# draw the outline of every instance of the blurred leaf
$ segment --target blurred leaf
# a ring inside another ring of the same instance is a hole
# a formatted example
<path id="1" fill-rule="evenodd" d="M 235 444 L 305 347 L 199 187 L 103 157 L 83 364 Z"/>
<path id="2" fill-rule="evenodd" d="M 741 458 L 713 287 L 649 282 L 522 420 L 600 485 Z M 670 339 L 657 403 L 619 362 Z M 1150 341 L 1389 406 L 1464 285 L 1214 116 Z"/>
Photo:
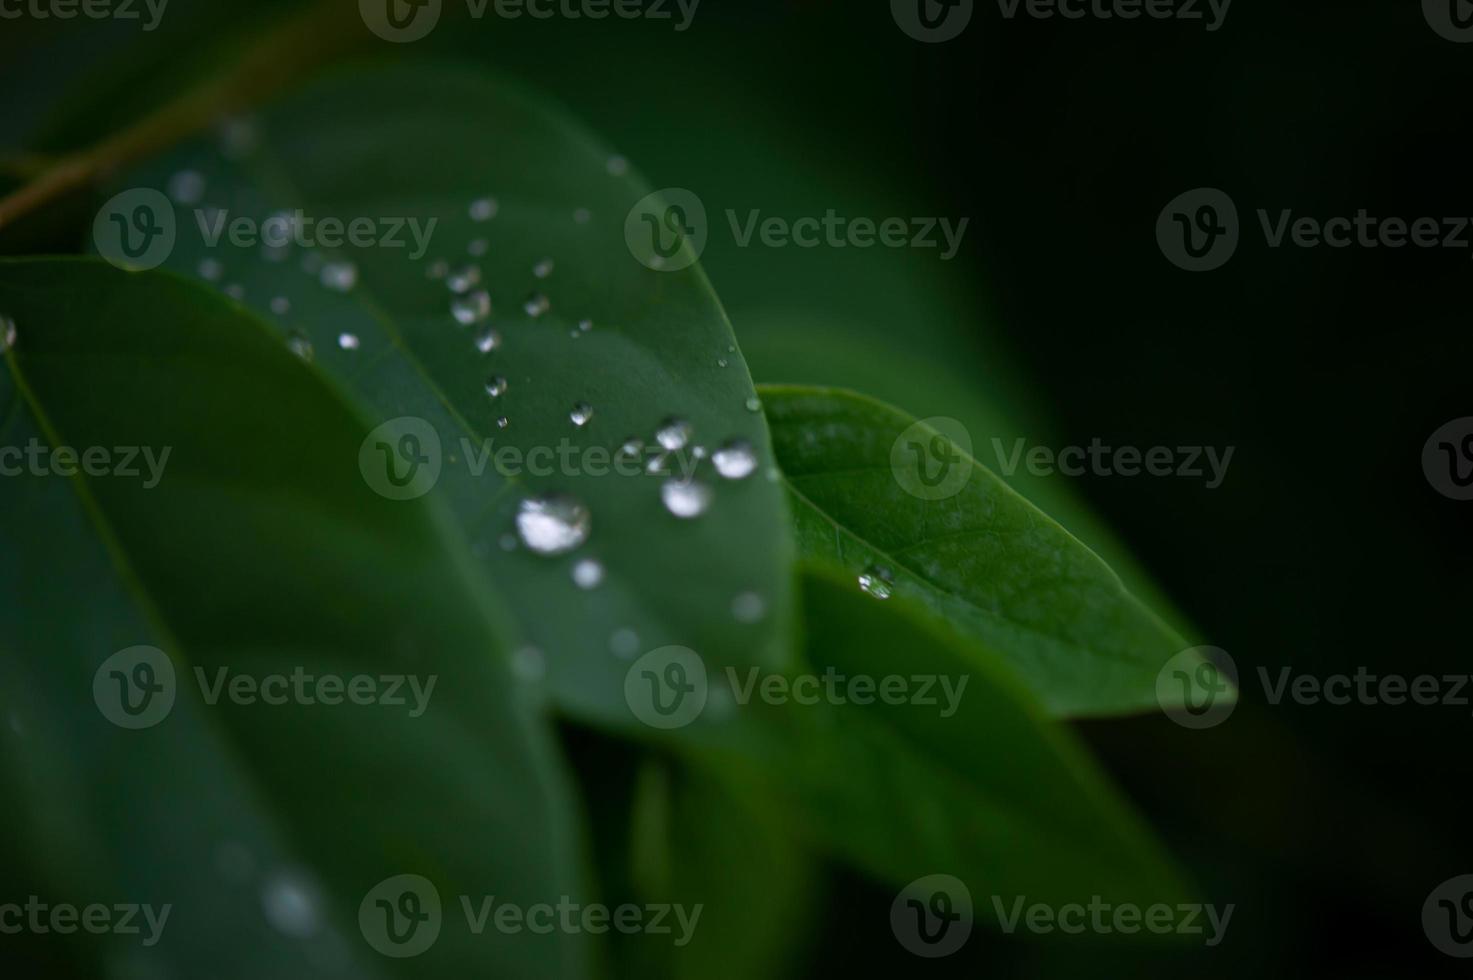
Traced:
<path id="1" fill-rule="evenodd" d="M 249 318 L 205 291 L 166 275 L 126 275 L 97 261 L 0 261 L 0 309 L 17 327 L 0 381 L 0 417 L 6 446 L 107 451 L 119 467 L 129 446 L 169 453 L 161 472 L 133 458 L 140 475 L 12 475 L 0 480 L 0 589 L 7 598 L 0 664 L 0 768 L 9 801 L 7 839 L 51 901 L 171 904 L 162 941 L 150 948 L 119 934 L 72 947 L 107 975 L 239 976 L 462 976 L 471 971 L 521 977 L 586 974 L 589 952 L 575 935 L 472 934 L 459 919 L 462 893 L 530 904 L 581 893 L 578 830 L 558 756 L 506 668 L 505 653 L 517 635 L 434 505 L 386 500 L 366 487 L 356 465 L 367 427 L 334 390 Z M 414 961 L 382 958 L 359 937 L 359 905 L 378 882 L 406 872 L 429 878 L 444 901 L 443 927 L 434 946 Z M 406 704 L 314 703 L 337 693 L 312 686 L 281 704 L 237 701 L 215 687 L 225 678 L 296 675 L 371 679 L 375 693 L 393 696 L 384 676 L 416 679 L 395 688 Z M 106 660 L 138 644 L 158 647 L 169 659 L 154 663 L 158 692 L 137 704 L 174 705 L 152 728 L 118 728 Z"/>
<path id="2" fill-rule="evenodd" d="M 208 246 L 191 209 L 178 208 L 179 238 L 167 266 L 193 276 L 207 258 L 220 264 L 220 286 L 238 286 L 251 309 L 315 351 L 318 368 L 368 404 L 379 421 L 411 416 L 429 421 L 444 447 L 439 487 L 491 577 L 508 588 L 527 635 L 547 654 L 548 683 L 560 706 L 579 718 L 613 726 L 635 725 L 622 693 L 627 664 L 609 652 L 616 633 L 641 652 L 673 643 L 691 647 L 714 664 L 779 664 L 785 661 L 789 618 L 788 531 L 781 489 L 767 480 L 720 481 L 704 462 L 697 479 L 715 491 L 709 513 L 682 521 L 661 504 L 661 476 L 610 472 L 610 456 L 632 436 L 655 448 L 654 432 L 670 416 L 690 422 L 694 442 L 668 461 L 672 474 L 697 463 L 692 449 L 742 439 L 754 446 L 761 473 L 773 465 L 761 416 L 746 407 L 754 391 L 717 300 L 699 269 L 656 273 L 635 260 L 625 240 L 625 217 L 648 190 L 580 128 L 508 84 L 464 68 L 361 69 L 337 74 L 263 113 L 224 147 L 201 139 L 121 177 L 116 187 L 166 187 L 172 174 L 189 168 L 206 178 L 202 206 L 261 221 L 277 211 L 301 209 L 309 219 L 411 219 L 433 228 L 427 252 L 416 256 L 411 230 L 401 231 L 402 246 L 296 250 L 283 262 L 255 247 Z M 570 493 L 592 512 L 592 538 L 577 553 L 549 558 L 504 546 L 524 497 Z M 427 272 L 435 261 L 476 269 L 494 312 L 468 328 L 451 316 L 455 295 Z M 348 292 L 325 289 L 315 271 L 325 262 L 352 262 L 358 284 Z M 733 597 L 755 590 L 770 613 L 761 623 L 738 623 L 730 613 Z M 571 581 L 574 563 L 596 559 L 607 571 L 601 587 L 583 593 Z M 497 453 L 510 448 L 526 463 L 514 474 L 498 472 Z M 569 414 L 579 402 L 592 407 L 592 421 L 579 428 Z M 471 204 L 494 199 L 494 217 L 474 220 Z M 499 346 L 483 354 L 476 341 L 495 330 Z M 528 313 L 526 303 L 544 296 L 546 313 Z M 491 378 L 504 379 L 505 392 L 488 398 Z"/>
<path id="3" fill-rule="evenodd" d="M 762 395 L 777 454 L 792 499 L 801 553 L 890 580 L 884 586 L 923 604 L 960 631 L 1007 658 L 1051 712 L 1064 715 L 1099 715 L 1158 709 L 1156 682 L 1159 669 L 1186 644 L 1138 601 L 1098 557 L 949 440 L 940 454 L 931 441 L 940 434 L 879 402 L 838 390 L 763 386 Z M 936 487 L 941 499 L 923 500 L 901 483 L 901 470 L 916 465 L 915 452 L 922 452 L 929 477 L 958 476 L 964 483 Z"/>

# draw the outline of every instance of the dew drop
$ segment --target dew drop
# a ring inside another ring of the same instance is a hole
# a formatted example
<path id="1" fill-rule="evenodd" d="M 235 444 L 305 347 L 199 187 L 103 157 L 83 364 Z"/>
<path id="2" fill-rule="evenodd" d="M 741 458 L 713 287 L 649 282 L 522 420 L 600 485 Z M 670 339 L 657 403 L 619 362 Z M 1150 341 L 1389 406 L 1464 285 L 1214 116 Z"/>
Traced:
<path id="1" fill-rule="evenodd" d="M 644 447 L 643 441 L 635 437 L 628 437 L 620 446 L 618 453 L 622 458 L 637 458 L 643 453 Z"/>
<path id="2" fill-rule="evenodd" d="M 573 567 L 572 576 L 574 582 L 580 589 L 591 590 L 598 587 L 602 582 L 605 574 L 603 565 L 597 560 L 589 558 L 578 561 Z"/>
<path id="3" fill-rule="evenodd" d="M 540 555 L 557 555 L 572 551 L 586 542 L 591 531 L 591 514 L 582 503 L 564 493 L 544 497 L 528 498 L 521 503 L 515 522 L 519 538 L 528 549 Z"/>
<path id="4" fill-rule="evenodd" d="M 580 428 L 588 424 L 594 416 L 593 407 L 586 402 L 579 402 L 573 406 L 570 414 L 570 418 L 574 425 Z"/>
<path id="5" fill-rule="evenodd" d="M 202 200 L 206 187 L 205 178 L 196 170 L 183 170 L 174 174 L 169 180 L 167 189 L 169 197 L 178 204 L 185 205 L 193 205 L 198 203 Z"/>
<path id="6" fill-rule="evenodd" d="M 538 318 L 550 311 L 550 301 L 546 295 L 541 293 L 533 293 L 526 301 L 522 307 L 529 317 Z"/>
<path id="7" fill-rule="evenodd" d="M 14 347 L 17 339 L 17 329 L 15 321 L 11 318 L 0 316 L 0 355 L 4 354 Z"/>
<path id="8" fill-rule="evenodd" d="M 485 389 L 488 395 L 493 398 L 498 398 L 507 391 L 509 384 L 507 379 L 502 376 L 494 376 L 486 382 Z"/>
<path id="9" fill-rule="evenodd" d="M 294 938 L 307 938 L 318 932 L 321 924 L 320 904 L 314 887 L 296 872 L 276 872 L 263 885 L 261 897 L 266 917 L 270 924 L 281 933 Z"/>
<path id="10" fill-rule="evenodd" d="M 646 473 L 652 475 L 665 475 L 669 472 L 667 465 L 670 453 L 661 452 L 651 457 L 647 462 L 645 468 Z"/>
<path id="11" fill-rule="evenodd" d="M 197 267 L 198 275 L 206 281 L 215 282 L 222 278 L 224 270 L 222 265 L 218 260 L 211 258 L 205 258 L 200 261 Z"/>
<path id="12" fill-rule="evenodd" d="M 578 330 L 585 333 L 591 331 L 593 327 L 593 321 L 590 319 L 583 319 L 578 322 L 577 327 Z"/>
<path id="13" fill-rule="evenodd" d="M 609 158 L 606 163 L 606 169 L 609 175 L 619 177 L 627 174 L 629 167 L 629 162 L 624 156 L 616 155 Z"/>
<path id="14" fill-rule="evenodd" d="M 860 589 L 867 594 L 877 599 L 884 600 L 890 598 L 893 592 L 893 573 L 886 567 L 872 565 L 859 575 L 858 582 Z"/>
<path id="15" fill-rule="evenodd" d="M 747 399 L 745 403 L 745 407 L 749 412 L 756 413 L 762 411 L 762 404 L 759 398 L 754 396 Z"/>
<path id="16" fill-rule="evenodd" d="M 496 424 L 498 428 L 504 430 L 508 428 L 509 424 L 509 419 L 503 415 L 496 420 Z"/>
<path id="17" fill-rule="evenodd" d="M 663 448 L 669 451 L 676 451 L 684 448 L 688 443 L 692 433 L 692 428 L 689 422 L 682 419 L 671 417 L 661 423 L 655 434 L 656 439 Z"/>
<path id="18" fill-rule="evenodd" d="M 744 592 L 734 597 L 731 606 L 732 615 L 739 623 L 748 624 L 756 623 L 762 620 L 766 613 L 766 604 L 762 597 L 754 592 Z"/>
<path id="19" fill-rule="evenodd" d="M 339 335 L 338 340 L 338 345 L 342 350 L 349 351 L 357 351 L 360 347 L 360 340 L 358 336 L 349 332 L 344 332 Z"/>
<path id="20" fill-rule="evenodd" d="M 426 268 L 426 278 L 433 280 L 441 280 L 446 278 L 449 273 L 449 267 L 447 261 L 440 259 L 431 262 Z"/>
<path id="21" fill-rule="evenodd" d="M 544 258 L 536 263 L 533 267 L 533 274 L 536 278 L 545 279 L 551 275 L 554 269 L 554 263 L 552 259 L 548 258 Z"/>
<path id="22" fill-rule="evenodd" d="M 451 303 L 451 313 L 457 323 L 463 326 L 469 326 L 487 319 L 492 314 L 492 306 L 489 294 L 484 290 L 479 290 L 464 296 L 455 297 Z"/>
<path id="23" fill-rule="evenodd" d="M 486 255 L 489 249 L 489 244 L 485 238 L 478 238 L 472 240 L 467 247 L 467 253 L 473 257 L 482 257 Z"/>
<path id="24" fill-rule="evenodd" d="M 324 260 L 321 254 L 316 252 L 308 252 L 301 257 L 300 266 L 303 271 L 311 275 L 316 275 L 322 268 Z"/>
<path id="25" fill-rule="evenodd" d="M 322 285 L 336 292 L 345 293 L 350 291 L 356 286 L 358 279 L 358 269 L 353 263 L 345 261 L 333 261 L 326 264 L 322 267 L 320 278 Z"/>
<path id="26" fill-rule="evenodd" d="M 223 293 L 238 302 L 243 301 L 245 296 L 245 289 L 240 283 L 232 283 L 223 288 Z"/>
<path id="27" fill-rule="evenodd" d="M 482 222 L 487 221 L 495 217 L 499 210 L 499 204 L 495 198 L 485 197 L 473 201 L 469 208 L 469 216 L 473 221 Z"/>
<path id="28" fill-rule="evenodd" d="M 448 272 L 446 279 L 447 286 L 450 291 L 458 295 L 467 293 L 481 282 L 481 270 L 477 265 L 467 264 L 458 267 Z"/>
<path id="29" fill-rule="evenodd" d="M 288 335 L 287 344 L 291 352 L 303 360 L 310 363 L 314 360 L 315 352 L 312 344 L 306 335 L 299 331 L 293 331 Z"/>
<path id="30" fill-rule="evenodd" d="M 500 347 L 501 341 L 500 335 L 495 330 L 486 330 L 478 336 L 475 343 L 478 350 L 484 354 L 490 353 Z"/>
<path id="31" fill-rule="evenodd" d="M 627 628 L 621 628 L 614 631 L 610 637 L 610 649 L 616 656 L 626 659 L 633 657 L 639 648 L 639 638 L 636 632 Z"/>
<path id="32" fill-rule="evenodd" d="M 270 302 L 270 308 L 273 313 L 279 316 L 287 315 L 291 309 L 291 304 L 289 299 L 283 296 L 276 296 Z"/>
<path id="33" fill-rule="evenodd" d="M 726 443 L 711 456 L 717 472 L 726 479 L 735 480 L 745 479 L 753 473 L 757 466 L 757 456 L 751 444 L 745 440 L 735 439 Z"/>
<path id="34" fill-rule="evenodd" d="M 676 517 L 683 519 L 693 519 L 705 513 L 709 508 L 713 498 L 713 492 L 709 486 L 700 482 L 671 479 L 662 484 L 661 493 L 663 502 L 667 510 Z"/>
<path id="35" fill-rule="evenodd" d="M 726 358 L 722 357 L 723 358 L 718 358 L 717 363 L 718 367 L 722 368 L 726 368 L 728 366 L 728 362 Z"/>

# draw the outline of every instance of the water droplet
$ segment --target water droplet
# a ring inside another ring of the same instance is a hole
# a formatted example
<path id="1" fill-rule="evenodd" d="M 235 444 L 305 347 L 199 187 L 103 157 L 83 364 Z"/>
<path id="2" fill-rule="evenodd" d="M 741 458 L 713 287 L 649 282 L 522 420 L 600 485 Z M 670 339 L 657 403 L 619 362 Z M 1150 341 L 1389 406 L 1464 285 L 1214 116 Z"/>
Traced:
<path id="1" fill-rule="evenodd" d="M 670 454 L 662 452 L 651 457 L 647 462 L 645 468 L 646 473 L 652 475 L 664 475 L 668 473 L 668 469 L 667 465 Z"/>
<path id="2" fill-rule="evenodd" d="M 766 604 L 762 597 L 754 592 L 744 592 L 734 597 L 731 606 L 733 616 L 739 623 L 748 624 L 756 623 L 762 620 L 766 612 Z"/>
<path id="3" fill-rule="evenodd" d="M 499 210 L 499 204 L 495 198 L 485 197 L 472 202 L 469 209 L 469 215 L 473 221 L 482 222 L 487 221 L 495 217 Z"/>
<path id="4" fill-rule="evenodd" d="M 708 510 L 713 498 L 713 492 L 709 486 L 701 482 L 670 479 L 663 484 L 661 490 L 662 499 L 667 510 L 676 517 L 683 519 L 690 519 L 700 516 Z"/>
<path id="5" fill-rule="evenodd" d="M 635 437 L 629 437 L 622 443 L 618 452 L 621 457 L 628 458 L 637 458 L 643 453 L 644 447 L 643 441 Z"/>
<path id="6" fill-rule="evenodd" d="M 480 322 L 488 318 L 492 312 L 491 300 L 486 290 L 478 290 L 467 295 L 455 297 L 451 303 L 451 314 L 459 325 L 466 326 Z"/>
<path id="7" fill-rule="evenodd" d="M 521 504 L 516 519 L 517 532 L 523 544 L 533 552 L 543 555 L 557 555 L 572 551 L 587 541 L 591 528 L 591 515 L 583 504 L 570 496 L 561 493 L 549 496 L 525 499 Z"/>
<path id="8" fill-rule="evenodd" d="M 494 376 L 486 382 L 485 389 L 488 395 L 493 398 L 498 398 L 507 391 L 509 384 L 507 379 L 502 376 Z"/>
<path id="9" fill-rule="evenodd" d="M 496 423 L 497 427 L 504 430 L 508 428 L 509 424 L 509 419 L 504 416 L 497 418 Z"/>
<path id="10" fill-rule="evenodd" d="M 580 402 L 574 405 L 570 414 L 570 418 L 574 425 L 581 428 L 587 424 L 592 418 L 594 413 L 592 406 L 585 402 Z"/>
<path id="11" fill-rule="evenodd" d="M 340 348 L 346 351 L 357 351 L 360 347 L 360 340 L 358 336 L 349 332 L 344 332 L 339 335 L 338 340 L 338 344 Z"/>
<path id="12" fill-rule="evenodd" d="M 533 682 L 541 680 L 546 675 L 546 657 L 539 648 L 529 646 L 520 649 L 513 654 L 512 661 L 512 668 L 515 675 L 523 681 Z"/>
<path id="13" fill-rule="evenodd" d="M 534 293 L 525 302 L 523 308 L 529 317 L 538 318 L 550 311 L 550 301 L 546 295 L 541 293 Z"/>
<path id="14" fill-rule="evenodd" d="M 320 278 L 322 285 L 334 291 L 344 293 L 351 291 L 356 286 L 358 279 L 358 269 L 353 263 L 345 261 L 333 261 L 326 264 L 322 267 Z"/>
<path id="15" fill-rule="evenodd" d="M 676 451 L 684 448 L 688 443 L 692 433 L 692 428 L 689 422 L 682 419 L 671 417 L 661 423 L 655 434 L 656 439 L 665 450 Z"/>
<path id="16" fill-rule="evenodd" d="M 312 344 L 306 335 L 299 331 L 292 331 L 288 336 L 287 343 L 291 352 L 303 360 L 310 363 L 314 360 L 315 352 Z"/>
<path id="17" fill-rule="evenodd" d="M 881 566 L 871 565 L 858 577 L 858 584 L 862 591 L 876 599 L 885 600 L 891 597 L 893 590 L 893 573 L 887 568 Z"/>
<path id="18" fill-rule="evenodd" d="M 703 446 L 697 445 L 691 448 L 691 454 L 692 458 L 698 461 L 703 460 L 707 457 L 708 453 L 707 449 Z"/>
<path id="19" fill-rule="evenodd" d="M 4 354 L 13 348 L 17 339 L 17 329 L 15 321 L 8 317 L 0 316 L 0 355 Z"/>
<path id="20" fill-rule="evenodd" d="M 487 240 L 483 238 L 479 238 L 471 240 L 467 247 L 467 253 L 473 257 L 481 257 L 486 255 L 489 249 L 489 244 Z"/>
<path id="21" fill-rule="evenodd" d="M 616 155 L 609 158 L 606 163 L 606 168 L 609 175 L 619 177 L 627 174 L 629 167 L 629 161 L 623 156 Z"/>
<path id="22" fill-rule="evenodd" d="M 536 263 L 533 267 L 533 274 L 536 278 L 545 279 L 551 275 L 554 269 L 554 263 L 552 259 L 548 258 L 544 258 Z"/>
<path id="23" fill-rule="evenodd" d="M 574 211 L 573 217 L 576 224 L 585 224 L 591 220 L 591 212 L 586 208 L 579 208 Z"/>
<path id="24" fill-rule="evenodd" d="M 639 637 L 633 630 L 626 628 L 621 628 L 614 631 L 610 637 L 610 650 L 617 656 L 625 659 L 633 657 L 639 650 Z"/>
<path id="25" fill-rule="evenodd" d="M 741 480 L 751 475 L 757 467 L 757 456 L 751 444 L 745 440 L 735 439 L 726 443 L 713 454 L 712 459 L 716 469 L 722 477 L 732 480 Z"/>
<path id="26" fill-rule="evenodd" d="M 585 333 L 591 331 L 593 327 L 593 321 L 590 319 L 583 319 L 578 322 L 577 327 L 578 330 Z"/>
<path id="27" fill-rule="evenodd" d="M 572 579 L 578 587 L 585 590 L 591 590 L 599 586 L 604 578 L 604 567 L 599 561 L 590 558 L 578 561 L 574 566 L 572 572 Z"/>
<path id="28" fill-rule="evenodd" d="M 717 363 L 718 367 L 722 368 L 726 368 L 728 366 L 728 362 L 726 358 L 722 357 L 717 359 Z"/>
<path id="29" fill-rule="evenodd" d="M 223 288 L 223 293 L 238 302 L 243 301 L 245 296 L 245 289 L 240 283 L 232 283 Z"/>
<path id="30" fill-rule="evenodd" d="M 426 268 L 426 276 L 428 279 L 437 280 L 445 279 L 449 273 L 449 269 L 448 262 L 442 259 L 431 262 Z"/>
<path id="31" fill-rule="evenodd" d="M 206 281 L 215 282 L 223 277 L 223 266 L 218 260 L 211 258 L 205 258 L 200 261 L 197 267 L 198 275 Z"/>
<path id="32" fill-rule="evenodd" d="M 263 885 L 261 897 L 267 921 L 281 933 L 296 938 L 307 938 L 317 933 L 321 925 L 320 905 L 315 887 L 297 872 L 275 872 Z"/>
<path id="33" fill-rule="evenodd" d="M 178 204 L 185 205 L 193 205 L 198 203 L 202 200 L 206 187 L 205 178 L 198 171 L 190 170 L 183 170 L 174 174 L 169 180 L 167 189 L 169 197 Z"/>
<path id="34" fill-rule="evenodd" d="M 448 290 L 458 295 L 467 293 L 481 282 L 481 271 L 478 266 L 470 264 L 457 267 L 448 273 L 446 279 Z"/>
<path id="35" fill-rule="evenodd" d="M 276 296 L 270 302 L 270 308 L 273 313 L 279 316 L 283 316 L 289 313 L 291 309 L 291 304 L 289 299 L 283 296 Z"/>
<path id="36" fill-rule="evenodd" d="M 762 404 L 759 398 L 752 396 L 746 400 L 745 407 L 749 412 L 756 413 L 762 411 Z"/>
<path id="37" fill-rule="evenodd" d="M 476 340 L 476 346 L 479 351 L 484 354 L 489 353 L 499 348 L 501 343 L 501 337 L 495 330 L 487 330 L 479 335 Z"/>

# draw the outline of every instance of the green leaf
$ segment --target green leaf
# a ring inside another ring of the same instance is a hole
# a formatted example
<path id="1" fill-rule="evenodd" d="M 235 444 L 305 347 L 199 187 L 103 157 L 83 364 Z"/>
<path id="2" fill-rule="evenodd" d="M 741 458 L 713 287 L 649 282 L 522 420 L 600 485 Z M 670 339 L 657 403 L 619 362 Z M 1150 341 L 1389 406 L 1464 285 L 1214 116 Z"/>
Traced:
<path id="1" fill-rule="evenodd" d="M 945 442 L 950 474 L 965 475 L 965 482 L 948 497 L 928 501 L 906 489 L 891 462 L 902 436 L 926 450 L 933 477 L 939 472 L 931 440 L 939 434 L 890 407 L 852 393 L 827 389 L 763 386 L 762 395 L 777 454 L 792 501 L 800 551 L 860 573 L 870 570 L 893 577 L 893 591 L 924 605 L 961 632 L 1006 657 L 1052 713 L 1065 716 L 1106 715 L 1157 709 L 1157 672 L 1187 644 L 1125 589 L 1119 579 L 1095 554 L 951 442 Z M 914 463 L 902 444 L 899 466 Z"/>
<path id="2" fill-rule="evenodd" d="M 208 139 L 190 143 L 121 177 L 116 187 L 166 187 L 172 174 L 189 168 L 204 175 L 207 189 L 200 204 L 260 220 L 277 211 L 301 209 L 308 218 L 435 220 L 428 251 L 411 259 L 412 247 L 293 248 L 283 262 L 255 247 L 207 246 L 191 208 L 176 208 L 180 234 L 166 266 L 194 277 L 206 258 L 223 267 L 216 286 L 241 288 L 246 306 L 315 349 L 316 368 L 352 392 L 378 422 L 410 416 L 428 421 L 445 450 L 438 487 L 477 557 L 507 592 L 526 635 L 547 655 L 547 686 L 565 712 L 605 726 L 640 729 L 622 698 L 626 655 L 677 643 L 697 650 L 711 663 L 781 665 L 790 654 L 790 538 L 782 488 L 763 477 L 773 466 L 763 419 L 748 406 L 755 394 L 725 316 L 699 267 L 657 272 L 635 260 L 625 240 L 625 218 L 650 189 L 611 163 L 612 153 L 558 114 L 510 86 L 467 68 L 363 68 L 333 75 L 253 119 L 253 138 L 223 150 Z M 670 460 L 672 473 L 695 462 L 691 449 L 744 439 L 756 449 L 758 474 L 741 482 L 716 479 L 708 460 L 695 472 L 716 495 L 709 512 L 692 521 L 675 518 L 661 503 L 661 476 L 594 473 L 631 436 L 655 446 L 654 432 L 670 416 L 690 422 L 693 444 Z M 586 548 L 553 558 L 505 547 L 524 497 L 568 493 L 590 508 L 593 532 Z M 426 274 L 441 260 L 477 268 L 494 310 L 488 321 L 465 328 L 456 323 L 446 282 Z M 315 271 L 324 260 L 353 262 L 358 284 L 345 293 L 325 288 Z M 597 559 L 607 572 L 600 588 L 584 593 L 573 584 L 572 568 L 579 559 Z M 734 597 L 757 592 L 768 614 L 759 622 L 739 623 L 731 613 Z M 567 446 L 572 465 L 555 456 L 551 476 L 531 472 L 532 453 L 560 453 Z M 495 217 L 474 221 L 470 205 L 483 198 L 495 199 Z M 475 341 L 486 328 L 499 333 L 499 349 L 482 354 Z M 593 420 L 580 428 L 569 419 L 578 402 L 592 406 Z M 547 312 L 531 316 L 523 306 L 536 293 L 548 298 Z M 503 467 L 494 453 L 513 449 L 527 465 Z M 505 378 L 505 393 L 488 398 L 488 378 Z M 356 350 L 340 349 L 342 335 L 356 337 Z M 533 271 L 545 258 L 553 263 L 544 278 Z"/>
<path id="3" fill-rule="evenodd" d="M 470 934 L 456 896 L 493 894 L 524 904 L 580 894 L 579 829 L 561 764 L 529 698 L 519 694 L 505 660 L 517 633 L 435 505 L 388 501 L 367 488 L 356 461 L 368 427 L 336 391 L 251 319 L 198 287 L 161 274 L 128 275 L 91 260 L 0 261 L 0 315 L 14 319 L 17 337 L 0 368 L 0 445 L 35 453 L 35 465 L 7 452 L 0 487 L 0 577 L 7 623 L 0 648 L 0 771 L 7 797 L 5 844 L 47 902 L 170 904 L 173 911 L 156 946 L 122 935 L 60 947 L 91 961 L 85 975 L 138 971 L 175 976 L 356 976 L 584 976 L 590 954 L 577 935 Z M 434 883 L 443 903 L 443 927 L 434 946 L 416 960 L 385 959 L 359 931 L 359 907 L 376 883 L 399 874 L 419 874 Z M 166 712 L 149 728 L 118 727 L 109 657 L 140 644 L 155 647 L 156 701 L 131 695 Z M 281 704 L 237 700 L 216 685 L 299 672 L 305 677 L 372 678 L 374 704 L 320 703 L 343 694 L 311 683 Z M 79 464 L 51 451 L 73 447 L 91 471 L 70 477 L 49 470 Z M 160 472 L 132 449 L 169 452 Z M 396 687 L 401 707 L 382 676 L 415 679 Z"/>
<path id="4" fill-rule="evenodd" d="M 884 602 L 863 594 L 846 572 L 811 565 L 803 577 L 808 669 L 819 678 L 832 677 L 846 703 L 747 705 L 739 711 L 761 713 L 774 737 L 765 746 L 733 740 L 707 746 L 729 778 L 763 778 L 790 807 L 800 828 L 820 846 L 898 887 L 934 872 L 955 875 L 969 886 L 979 920 L 994 918 L 993 894 L 1009 907 L 1019 894 L 1043 903 L 1087 902 L 1096 894 L 1115 902 L 1176 902 L 1187 894 L 1170 861 L 1066 730 L 1052 720 L 1002 659 L 939 623 L 921 605 L 900 596 Z M 885 704 L 874 694 L 882 678 L 904 678 L 908 696 Z M 870 680 L 869 704 L 849 695 L 857 678 Z"/>

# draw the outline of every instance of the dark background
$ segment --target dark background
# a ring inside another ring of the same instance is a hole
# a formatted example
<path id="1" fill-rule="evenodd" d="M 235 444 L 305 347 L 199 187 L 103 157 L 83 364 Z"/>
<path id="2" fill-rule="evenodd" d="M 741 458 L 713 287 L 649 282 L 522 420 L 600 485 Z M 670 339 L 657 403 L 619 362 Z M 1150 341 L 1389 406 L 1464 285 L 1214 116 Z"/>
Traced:
<path id="1" fill-rule="evenodd" d="M 653 185 L 694 189 L 712 217 L 705 264 L 758 380 L 834 383 L 873 393 L 917 415 L 962 419 L 986 464 L 991 437 L 1045 445 L 1236 446 L 1222 487 L 1176 478 L 1019 479 L 1016 484 L 1114 562 L 1142 593 L 1153 579 L 1191 640 L 1227 648 L 1243 676 L 1243 703 L 1223 727 L 1191 733 L 1162 718 L 1086 723 L 1081 730 L 1201 885 L 1206 901 L 1238 906 L 1220 948 L 1154 948 L 1100 938 L 975 936 L 964 954 L 933 965 L 909 958 L 887 933 L 888 889 L 845 878 L 831 888 L 807 965 L 818 976 L 883 965 L 932 975 L 1442 976 L 1467 967 L 1434 951 L 1420 928 L 1421 903 L 1439 882 L 1473 870 L 1465 802 L 1473 706 L 1270 706 L 1257 673 L 1467 673 L 1472 505 L 1439 497 L 1421 475 L 1422 444 L 1438 425 L 1473 412 L 1473 343 L 1466 316 L 1471 249 L 1268 248 L 1255 211 L 1301 215 L 1473 216 L 1464 134 L 1473 49 L 1436 36 L 1416 2 L 1349 5 L 1236 0 L 1216 33 L 1199 21 L 1006 20 L 985 0 L 959 40 L 927 46 L 904 35 L 881 0 L 703 0 L 688 32 L 665 22 L 480 21 L 389 50 L 346 9 L 342 28 L 371 55 L 472 58 L 552 93 L 625 154 Z M 293 4 L 172 0 L 164 29 L 145 37 L 124 25 L 0 23 L 4 145 L 65 147 L 127 118 Z M 963 250 L 948 264 L 934 251 L 737 248 L 724 211 L 784 216 L 969 217 Z M 1242 215 L 1243 243 L 1226 267 L 1197 275 L 1174 268 L 1158 251 L 1153 227 L 1167 201 L 1201 185 L 1226 190 Z M 81 226 L 0 235 L 3 250 L 75 247 Z"/>

